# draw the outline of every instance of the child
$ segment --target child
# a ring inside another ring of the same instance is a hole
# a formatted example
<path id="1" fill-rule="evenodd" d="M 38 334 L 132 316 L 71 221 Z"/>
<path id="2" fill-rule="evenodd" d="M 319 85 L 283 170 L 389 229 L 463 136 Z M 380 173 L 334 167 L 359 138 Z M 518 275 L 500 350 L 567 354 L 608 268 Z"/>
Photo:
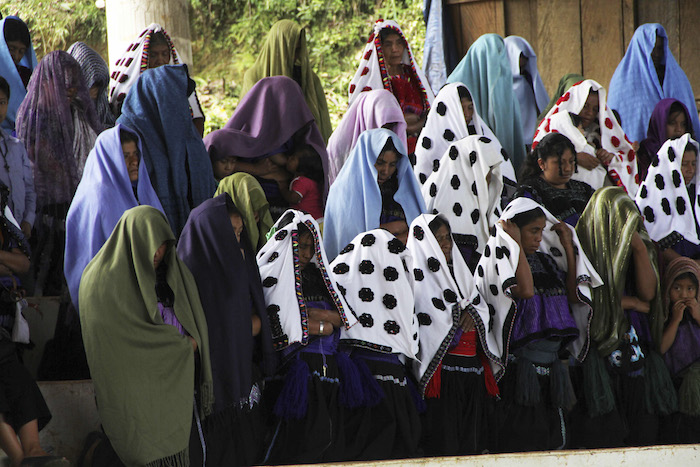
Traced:
<path id="1" fill-rule="evenodd" d="M 294 176 L 289 184 L 286 176 L 280 175 L 277 179 L 278 185 L 284 199 L 290 204 L 290 208 L 308 213 L 317 220 L 323 219 L 322 186 L 324 177 L 321 159 L 316 151 L 310 145 L 303 145 L 288 156 L 286 163 L 286 170 Z"/>

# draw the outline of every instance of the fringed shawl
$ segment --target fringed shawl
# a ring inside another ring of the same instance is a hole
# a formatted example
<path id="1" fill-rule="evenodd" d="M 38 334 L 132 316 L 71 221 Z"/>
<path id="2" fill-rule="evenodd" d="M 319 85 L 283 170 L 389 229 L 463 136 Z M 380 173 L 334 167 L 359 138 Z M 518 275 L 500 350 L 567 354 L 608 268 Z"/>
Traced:
<path id="1" fill-rule="evenodd" d="M 538 116 L 538 125 L 554 106 L 562 95 L 570 88 L 574 85 L 580 83 L 585 80 L 585 76 L 575 73 L 564 74 L 560 80 L 556 91 L 550 100 L 547 106 Z"/>
<path id="2" fill-rule="evenodd" d="M 76 42 L 70 46 L 67 52 L 77 60 L 80 65 L 86 84 L 88 91 L 94 86 L 99 86 L 95 105 L 98 117 L 105 128 L 110 128 L 114 126 L 116 119 L 110 110 L 107 93 L 110 78 L 109 73 L 109 69 L 106 63 L 98 53 L 83 42 Z"/>
<path id="3" fill-rule="evenodd" d="M 19 18 L 15 16 L 8 16 L 0 20 L 0 76 L 5 78 L 10 86 L 10 96 L 6 117 L 4 121 L 0 122 L 4 128 L 12 132 L 15 128 L 15 124 L 18 110 L 27 92 L 27 90 L 10 53 L 4 38 L 4 29 L 6 24 L 11 21 L 21 22 L 26 28 L 26 24 Z M 27 48 L 24 56 L 19 64 L 33 72 L 37 66 L 37 60 L 34 49 L 32 44 Z"/>

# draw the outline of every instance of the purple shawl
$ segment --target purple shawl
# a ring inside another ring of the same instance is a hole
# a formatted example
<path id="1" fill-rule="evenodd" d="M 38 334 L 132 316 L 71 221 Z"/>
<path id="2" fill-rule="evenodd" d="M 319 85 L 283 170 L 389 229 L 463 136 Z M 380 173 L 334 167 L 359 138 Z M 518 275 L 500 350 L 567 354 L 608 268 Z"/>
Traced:
<path id="1" fill-rule="evenodd" d="M 672 105 L 677 102 L 681 105 L 686 117 L 687 126 L 692 137 L 692 121 L 686 106 L 679 100 L 672 98 L 664 98 L 656 104 L 650 118 L 647 133 L 647 137 L 640 143 L 640 147 L 644 149 L 638 153 L 638 161 L 640 176 L 643 181 L 649 166 L 652 160 L 668 138 L 666 132 L 666 124 L 670 111 Z M 643 176 L 641 173 L 643 168 Z"/>
<path id="2" fill-rule="evenodd" d="M 71 201 L 74 192 L 80 180 L 80 161 L 84 161 L 88 154 L 76 154 L 74 150 L 76 131 L 73 111 L 77 118 L 85 122 L 99 135 L 102 129 L 93 103 L 90 97 L 78 62 L 66 52 L 54 51 L 45 56 L 34 71 L 27 89 L 27 94 L 17 112 L 16 129 L 18 138 L 24 142 L 29 158 L 33 164 L 38 207 L 56 203 L 67 203 Z M 75 88 L 77 92 L 71 103 L 66 96 L 67 88 Z"/>
<path id="3" fill-rule="evenodd" d="M 262 369 L 268 376 L 274 372 L 276 362 L 272 344 L 271 331 L 266 311 L 261 282 L 254 252 L 248 242 L 237 243 L 226 205 L 234 205 L 227 193 L 206 201 L 192 211 L 179 239 L 177 250 L 178 255 L 189 268 L 195 278 L 208 326 L 215 401 L 213 414 L 229 408 L 238 407 L 241 400 L 248 397 L 253 383 L 252 371 L 254 339 L 252 335 L 251 317 L 254 312 L 261 318 Z M 239 253 L 242 246 L 245 251 L 245 258 Z"/>

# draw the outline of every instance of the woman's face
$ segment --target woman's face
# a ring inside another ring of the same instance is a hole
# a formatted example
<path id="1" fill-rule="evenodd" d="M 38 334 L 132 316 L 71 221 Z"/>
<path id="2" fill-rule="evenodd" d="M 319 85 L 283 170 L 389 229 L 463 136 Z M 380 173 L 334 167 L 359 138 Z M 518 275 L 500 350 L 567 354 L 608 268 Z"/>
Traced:
<path id="1" fill-rule="evenodd" d="M 659 68 L 662 64 L 664 55 L 664 39 L 660 36 L 657 35 L 655 45 L 651 53 L 651 57 L 655 67 Z"/>
<path id="2" fill-rule="evenodd" d="M 666 133 L 667 139 L 674 139 L 678 138 L 687 132 L 687 121 L 686 116 L 684 111 L 678 111 L 673 113 L 669 114 L 668 118 L 666 122 Z"/>
<path id="3" fill-rule="evenodd" d="M 406 48 L 404 41 L 399 34 L 394 33 L 386 36 L 381 43 L 383 54 L 387 65 L 393 67 L 400 65 Z"/>
<path id="4" fill-rule="evenodd" d="M 556 188 L 564 188 L 573 174 L 575 169 L 575 156 L 570 149 L 566 149 L 561 156 L 561 163 L 558 156 L 555 154 L 545 159 L 538 159 L 538 164 L 542 172 L 542 178 L 548 183 Z"/>
<path id="5" fill-rule="evenodd" d="M 311 234 L 307 232 L 302 232 L 298 237 L 298 245 L 299 265 L 299 269 L 302 270 L 310 263 L 313 257 L 314 253 L 314 242 L 313 238 Z"/>
<path id="6" fill-rule="evenodd" d="M 696 167 L 697 157 L 694 151 L 690 150 L 686 150 L 683 155 L 681 167 L 681 171 L 684 179 L 684 183 L 687 185 L 692 182 L 695 177 L 696 173 Z"/>
<path id="7" fill-rule="evenodd" d="M 136 142 L 132 141 L 128 141 L 122 144 L 122 148 L 125 161 L 130 181 L 134 182 L 138 181 L 138 172 L 139 168 L 140 156 Z"/>
<path id="8" fill-rule="evenodd" d="M 212 163 L 212 166 L 215 179 L 219 181 L 228 176 L 234 173 L 235 168 L 237 160 L 237 157 L 233 156 L 217 160 Z"/>
<path id="9" fill-rule="evenodd" d="M 599 100 L 598 93 L 591 90 L 582 109 L 579 114 L 579 116 L 581 119 L 581 123 L 584 129 L 589 127 L 598 116 L 599 110 Z"/>
<path id="10" fill-rule="evenodd" d="M 697 291 L 697 287 L 690 278 L 682 278 L 674 281 L 671 287 L 669 294 L 671 304 L 684 300 L 696 297 Z"/>
<path id="11" fill-rule="evenodd" d="M 471 122 L 474 112 L 474 107 L 473 102 L 466 98 L 461 98 L 461 103 L 464 115 L 465 121 L 467 125 Z"/>
<path id="12" fill-rule="evenodd" d="M 19 66 L 20 63 L 26 52 L 27 48 L 25 44 L 21 41 L 14 40 L 16 41 L 7 41 L 6 43 L 10 54 L 15 65 L 15 66 Z"/>
<path id="13" fill-rule="evenodd" d="M 542 238 L 542 234 L 546 224 L 544 217 L 541 217 L 520 228 L 521 238 L 521 246 L 525 254 L 528 255 L 534 254 L 539 248 Z"/>
<path id="14" fill-rule="evenodd" d="M 170 50 L 167 44 L 160 43 L 158 44 L 151 44 L 149 47 L 148 68 L 150 69 L 159 67 L 168 64 L 170 61 Z"/>
<path id="15" fill-rule="evenodd" d="M 230 221 L 234 231 L 237 242 L 240 243 L 241 239 L 241 235 L 244 225 L 242 217 L 238 214 L 230 214 Z"/>
<path id="16" fill-rule="evenodd" d="M 381 152 L 374 165 L 377 171 L 377 181 L 380 186 L 389 179 L 396 171 L 399 156 L 394 150 L 386 150 L 386 151 Z"/>
<path id="17" fill-rule="evenodd" d="M 452 242 L 450 232 L 446 225 L 441 225 L 434 233 L 435 238 L 437 241 L 448 263 L 452 261 Z"/>
<path id="18" fill-rule="evenodd" d="M 154 267 L 156 270 L 161 263 L 167 251 L 168 246 L 168 242 L 163 242 L 163 243 L 156 251 L 154 255 L 153 262 Z"/>

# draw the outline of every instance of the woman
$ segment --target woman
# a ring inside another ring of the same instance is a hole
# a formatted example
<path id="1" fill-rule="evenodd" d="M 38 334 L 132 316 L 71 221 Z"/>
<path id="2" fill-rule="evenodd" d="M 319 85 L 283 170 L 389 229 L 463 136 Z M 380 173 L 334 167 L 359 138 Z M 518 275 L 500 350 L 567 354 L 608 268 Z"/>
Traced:
<path id="1" fill-rule="evenodd" d="M 211 367 L 206 319 L 203 312 L 194 278 L 182 261 L 178 259 L 174 246 L 175 238 L 164 215 L 152 206 L 139 206 L 125 212 L 106 243 L 86 268 L 81 280 L 80 295 L 82 332 L 102 426 L 115 451 L 126 465 L 175 465 L 190 466 L 190 459 L 201 455 L 197 424 L 211 413 L 213 400 Z"/>
<path id="2" fill-rule="evenodd" d="M 240 214 L 227 193 L 206 201 L 192 211 L 178 243 L 177 252 L 194 276 L 208 326 L 213 380 L 214 403 L 212 415 L 203 423 L 207 448 L 207 465 L 216 466 L 252 465 L 261 462 L 265 432 L 264 416 L 260 404 L 263 376 L 271 376 L 275 368 L 270 327 L 254 252 L 249 244 Z"/>
<path id="3" fill-rule="evenodd" d="M 425 211 L 424 201 L 400 140 L 396 134 L 386 129 L 375 129 L 366 131 L 360 135 L 358 142 L 329 192 L 324 218 L 325 247 L 329 258 L 335 258 L 340 250 L 358 233 L 378 228 L 384 228 L 406 241 L 409 224 L 419 215 Z"/>
<path id="4" fill-rule="evenodd" d="M 150 205 L 162 212 L 162 206 L 150 182 L 145 164 L 141 163 L 142 145 L 137 135 L 123 125 L 119 125 L 100 134 L 87 160 L 83 175 L 67 214 L 66 221 L 66 237 L 64 271 L 73 304 L 78 311 L 78 294 L 81 277 L 85 268 L 109 237 L 118 221 L 126 210 L 141 205 Z"/>
<path id="5" fill-rule="evenodd" d="M 425 214 L 417 217 L 411 226 L 407 247 L 413 256 L 415 306 L 419 327 L 419 361 L 414 361 L 413 372 L 426 399 L 427 407 L 423 425 L 423 443 L 428 456 L 477 454 L 497 447 L 496 419 L 494 398 L 498 396 L 498 389 L 490 365 L 502 371 L 500 357 L 490 349 L 486 331 L 490 323 L 490 313 L 463 258 L 457 253 L 447 220 L 440 215 Z"/>
<path id="6" fill-rule="evenodd" d="M 486 124 L 492 130 L 507 153 L 511 157 L 514 168 L 518 170 L 525 159 L 526 151 L 518 105 L 514 97 L 512 76 L 503 39 L 498 34 L 485 34 L 478 38 L 470 47 L 465 56 L 448 78 L 447 83 L 461 82 L 468 87 L 472 94 L 474 104 L 479 115 L 484 116 Z"/>
<path id="7" fill-rule="evenodd" d="M 406 124 L 401 107 L 392 93 L 384 88 L 361 93 L 352 103 L 328 141 L 328 164 L 326 190 L 332 185 L 345 162 L 355 146 L 360 135 L 366 130 L 380 128 L 386 128 L 396 133 L 401 141 L 406 145 Z"/>
<path id="8" fill-rule="evenodd" d="M 497 140 L 490 128 L 486 125 L 475 109 L 472 96 L 466 86 L 460 83 L 451 83 L 444 86 L 437 96 L 433 106 L 428 114 L 426 125 L 421 131 L 415 151 L 414 171 L 419 181 L 424 185 L 428 177 L 440 167 L 440 161 L 449 146 L 470 135 L 477 135 L 484 136 L 491 140 Z M 501 170 L 509 186 L 515 185 L 515 173 L 507 153 L 503 150 Z"/>
<path id="9" fill-rule="evenodd" d="M 41 263 L 35 263 L 36 281 L 34 295 L 60 295 L 63 285 L 63 253 L 65 242 L 65 232 L 60 224 L 65 221 L 67 211 L 81 177 L 87 157 L 102 129 L 77 61 L 65 52 L 56 51 L 46 54 L 34 72 L 26 96 L 18 111 L 16 126 L 18 138 L 24 142 L 28 156 L 33 165 L 34 182 L 37 200 L 38 219 L 34 226 L 36 233 L 32 240 L 35 261 L 42 257 Z"/>
<path id="10" fill-rule="evenodd" d="M 191 122 L 191 115 L 187 101 L 190 82 L 185 65 L 175 66 L 161 66 L 143 73 L 127 96 L 118 121 L 134 131 L 140 138 L 143 150 L 141 154 L 152 183 L 174 232 L 179 235 L 191 210 L 205 200 L 211 197 L 216 188 L 210 161 L 201 139 Z"/>
<path id="11" fill-rule="evenodd" d="M 471 135 L 466 137 L 451 145 L 442 158 L 438 170 L 432 173 L 422 188 L 422 192 L 428 212 L 441 213 L 449 222 L 458 248 L 473 273 L 489 238 L 491 230 L 500 216 L 501 196 L 504 184 L 501 169 L 503 164 L 502 149 L 496 139 L 490 139 L 484 136 Z"/>
<path id="12" fill-rule="evenodd" d="M 15 125 L 18 109 L 27 93 L 27 89 L 31 75 L 37 66 L 37 60 L 27 25 L 22 20 L 15 16 L 8 16 L 0 21 L 0 29 L 3 33 L 0 43 L 0 75 L 8 81 L 11 90 L 6 119 L 1 124 L 3 128 L 11 132 L 15 130 Z"/>
<path id="13" fill-rule="evenodd" d="M 547 114 L 539 125 L 534 135 L 533 150 L 542 138 L 551 132 L 560 132 L 570 139 L 576 148 L 579 171 L 572 177 L 590 185 L 593 189 L 612 184 L 624 187 L 631 196 L 635 195 L 640 181 L 637 171 L 634 148 L 622 129 L 615 116 L 606 104 L 605 88 L 593 80 L 586 80 L 568 89 Z"/>
<path id="14" fill-rule="evenodd" d="M 552 133 L 545 136 L 530 153 L 521 173 L 521 183 L 514 197 L 527 197 L 542 205 L 558 219 L 565 222 L 574 227 L 587 204 L 594 191 L 588 184 L 571 178 L 577 171 L 577 157 L 575 147 L 567 137 L 559 133 Z"/>
<path id="15" fill-rule="evenodd" d="M 635 32 L 625 54 L 610 80 L 608 105 L 619 112 L 626 134 L 635 142 L 643 139 L 648 128 L 649 118 L 655 106 L 661 99 L 673 97 L 681 101 L 690 111 L 691 122 L 689 126 L 695 135 L 700 134 L 700 124 L 696 110 L 696 104 L 692 88 L 685 74 L 674 58 L 669 48 L 667 34 L 662 25 L 656 23 L 640 25 Z"/>
<path id="16" fill-rule="evenodd" d="M 562 76 L 560 80 L 556 91 L 545 108 L 540 113 L 537 118 L 537 124 L 539 124 L 554 106 L 562 95 L 570 88 L 574 85 L 580 83 L 585 80 L 585 76 L 575 73 L 569 73 Z"/>
<path id="17" fill-rule="evenodd" d="M 398 24 L 391 20 L 378 20 L 375 24 L 365 47 L 357 70 L 349 85 L 349 104 L 351 104 L 365 91 L 380 89 L 385 89 L 392 92 L 401 106 L 406 124 L 408 154 L 413 154 L 416 145 L 417 137 L 425 123 L 425 118 L 435 97 L 420 66 L 415 62 L 409 45 Z"/>
<path id="18" fill-rule="evenodd" d="M 81 70 L 90 94 L 90 97 L 94 103 L 100 121 L 106 129 L 114 126 L 116 120 L 110 109 L 107 94 L 109 82 L 109 69 L 106 63 L 98 53 L 83 42 L 76 42 L 69 47 L 67 52 L 77 60 L 81 67 Z"/>
<path id="19" fill-rule="evenodd" d="M 357 324 L 357 320 L 343 298 L 336 273 L 330 269 L 322 245 L 318 226 L 311 216 L 289 209 L 273 227 L 274 234 L 257 255 L 267 308 L 272 328 L 272 342 L 282 361 L 279 370 L 281 379 L 270 384 L 267 394 L 274 407 L 276 418 L 275 431 L 266 461 L 272 463 L 297 463 L 328 462 L 351 459 L 348 448 L 352 444 L 352 433 L 346 431 L 346 407 L 356 407 L 364 401 L 362 387 L 357 379 L 357 370 L 347 356 L 338 352 L 338 342 L 341 331 Z"/>
<path id="20" fill-rule="evenodd" d="M 301 88 L 302 93 L 321 134 L 325 145 L 332 132 L 331 123 L 325 96 L 320 79 L 311 67 L 305 32 L 296 22 L 289 20 L 280 20 L 273 25 L 267 35 L 258 57 L 252 67 L 245 72 L 240 96 L 245 96 L 257 82 L 266 77 L 279 76 L 285 76 L 294 80 Z"/>
<path id="21" fill-rule="evenodd" d="M 122 113 L 122 106 L 129 91 L 146 70 L 165 65 L 178 65 L 182 62 L 172 40 L 161 25 L 153 23 L 140 33 L 136 40 L 128 46 L 125 53 L 115 64 L 109 86 L 109 100 L 114 114 L 118 116 Z M 190 88 L 188 87 L 188 100 L 191 118 L 201 138 L 204 131 L 204 115 L 196 94 L 194 82 Z"/>

